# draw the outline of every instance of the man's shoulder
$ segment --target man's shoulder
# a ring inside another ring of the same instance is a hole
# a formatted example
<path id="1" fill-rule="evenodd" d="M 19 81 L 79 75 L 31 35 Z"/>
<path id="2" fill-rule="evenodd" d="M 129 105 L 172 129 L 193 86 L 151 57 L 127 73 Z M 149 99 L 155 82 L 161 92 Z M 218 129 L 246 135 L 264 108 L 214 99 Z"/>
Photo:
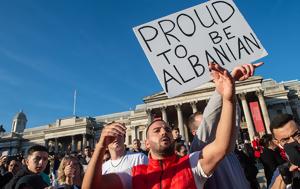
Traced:
<path id="1" fill-rule="evenodd" d="M 9 189 L 14 188 L 19 179 L 25 176 L 33 174 L 34 173 L 32 173 L 25 167 L 22 168 L 18 171 L 16 175 L 13 176 L 10 181 L 6 184 L 4 188 L 7 189 Z"/>
<path id="2" fill-rule="evenodd" d="M 201 151 L 196 151 L 194 152 L 193 152 L 185 156 L 186 158 L 187 156 L 186 160 L 188 160 L 190 164 L 191 167 L 194 168 L 192 167 L 197 167 L 197 165 L 199 160 L 200 154 L 203 152 Z"/>
<path id="3" fill-rule="evenodd" d="M 126 154 L 126 156 L 130 159 L 143 159 L 148 157 L 143 153 L 141 152 L 134 152 L 128 151 Z"/>
<path id="4" fill-rule="evenodd" d="M 22 176 L 34 174 L 28 170 L 27 167 L 23 167 L 16 173 L 15 177 L 22 177 Z"/>
<path id="5" fill-rule="evenodd" d="M 85 158 L 86 157 L 80 157 L 78 158 L 80 163 L 83 165 L 87 165 L 88 163 Z"/>
<path id="6" fill-rule="evenodd" d="M 142 153 L 128 153 L 130 154 L 126 155 L 127 157 L 125 161 L 127 162 L 127 164 L 131 166 L 132 169 L 134 166 L 148 164 L 148 157 L 146 156 Z"/>
<path id="7" fill-rule="evenodd" d="M 111 163 L 111 159 L 110 159 L 106 161 L 102 164 L 102 167 L 106 167 L 110 165 Z"/>
<path id="8" fill-rule="evenodd" d="M 131 172 L 131 176 L 135 176 L 143 174 L 146 172 L 147 172 L 148 165 L 144 164 L 138 164 L 140 165 L 136 165 L 132 167 Z"/>

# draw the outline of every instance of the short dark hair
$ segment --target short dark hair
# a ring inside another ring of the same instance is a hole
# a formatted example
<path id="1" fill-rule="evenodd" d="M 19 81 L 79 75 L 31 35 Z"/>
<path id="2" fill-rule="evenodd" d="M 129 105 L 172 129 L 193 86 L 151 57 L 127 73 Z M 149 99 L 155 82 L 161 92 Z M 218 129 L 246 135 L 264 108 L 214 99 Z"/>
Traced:
<path id="1" fill-rule="evenodd" d="M 264 147 L 267 148 L 272 140 L 273 138 L 271 134 L 266 134 L 262 136 L 260 140 L 260 144 Z"/>
<path id="2" fill-rule="evenodd" d="M 140 142 L 140 140 L 136 138 L 133 140 L 133 142 L 136 141 Z"/>
<path id="3" fill-rule="evenodd" d="M 292 120 L 294 120 L 293 116 L 291 114 L 287 114 L 285 113 L 283 114 L 279 114 L 275 116 L 272 120 L 270 124 L 270 129 L 272 134 L 274 135 L 274 129 L 277 129 L 282 127 L 287 123 Z"/>
<path id="4" fill-rule="evenodd" d="M 186 149 L 186 145 L 185 147 L 184 143 L 180 142 L 175 142 L 175 150 L 178 152 L 180 152 L 181 147 L 184 146 Z"/>
<path id="5" fill-rule="evenodd" d="M 33 154 L 33 153 L 38 151 L 47 152 L 49 154 L 48 150 L 45 146 L 39 145 L 33 145 L 35 146 L 31 146 L 27 151 L 27 156 L 29 156 Z"/>
<path id="6" fill-rule="evenodd" d="M 167 123 L 165 121 L 160 118 L 156 118 L 149 124 L 148 125 L 146 129 L 146 138 L 148 135 L 148 131 L 151 125 L 152 125 L 156 122 L 161 121 L 165 123 Z"/>
<path id="7" fill-rule="evenodd" d="M 84 150 L 85 149 L 91 149 L 91 147 L 89 146 L 85 146 Z"/>
<path id="8" fill-rule="evenodd" d="M 180 131 L 178 127 L 175 127 L 171 129 L 173 130 L 171 131 L 176 130 L 179 132 L 180 132 Z"/>
<path id="9" fill-rule="evenodd" d="M 7 163 L 7 165 L 9 165 L 11 161 L 16 160 L 14 161 L 20 162 L 17 158 L 16 156 L 11 156 L 13 157 L 9 157 Z"/>

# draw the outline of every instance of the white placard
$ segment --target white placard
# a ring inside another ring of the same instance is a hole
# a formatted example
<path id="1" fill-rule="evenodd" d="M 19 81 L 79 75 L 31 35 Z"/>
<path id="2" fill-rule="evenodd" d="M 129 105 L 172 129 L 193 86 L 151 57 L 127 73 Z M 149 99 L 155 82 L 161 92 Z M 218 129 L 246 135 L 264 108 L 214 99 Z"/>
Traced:
<path id="1" fill-rule="evenodd" d="M 133 28 L 135 34 L 162 86 L 168 97 L 172 97 L 193 89 L 206 82 L 211 80 L 208 65 L 209 62 L 216 62 L 230 71 L 239 64 L 254 62 L 254 61 L 267 55 L 266 51 L 232 0 L 218 1 L 220 0 L 212 0 L 207 2 L 147 23 Z"/>
<path id="2" fill-rule="evenodd" d="M 8 151 L 3 151 L 1 155 L 2 156 L 8 156 L 9 152 L 8 154 Z"/>

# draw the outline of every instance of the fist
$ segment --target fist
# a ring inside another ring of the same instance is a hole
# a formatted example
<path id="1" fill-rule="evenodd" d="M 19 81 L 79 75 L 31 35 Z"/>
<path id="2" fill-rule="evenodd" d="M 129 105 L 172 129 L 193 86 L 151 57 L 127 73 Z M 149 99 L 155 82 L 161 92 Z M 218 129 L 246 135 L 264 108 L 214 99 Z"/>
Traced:
<path id="1" fill-rule="evenodd" d="M 125 125 L 120 123 L 114 122 L 115 123 L 111 123 L 107 125 L 106 125 L 102 131 L 101 136 L 99 142 L 101 145 L 102 146 L 106 147 L 111 143 L 119 136 L 124 136 L 126 133 L 126 129 Z"/>

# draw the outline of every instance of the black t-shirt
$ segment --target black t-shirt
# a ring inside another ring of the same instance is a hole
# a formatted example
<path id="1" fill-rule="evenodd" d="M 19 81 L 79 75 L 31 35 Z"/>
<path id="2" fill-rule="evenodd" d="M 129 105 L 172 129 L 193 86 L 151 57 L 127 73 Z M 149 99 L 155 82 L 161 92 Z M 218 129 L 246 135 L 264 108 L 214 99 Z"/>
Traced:
<path id="1" fill-rule="evenodd" d="M 273 174 L 274 170 L 275 171 L 277 167 L 278 166 L 286 162 L 281 158 L 281 157 L 279 152 L 275 150 L 272 150 L 268 148 L 264 148 L 263 151 L 263 152 L 260 157 L 260 159 L 264 167 L 265 174 L 267 181 L 268 186 L 272 178 Z"/>

